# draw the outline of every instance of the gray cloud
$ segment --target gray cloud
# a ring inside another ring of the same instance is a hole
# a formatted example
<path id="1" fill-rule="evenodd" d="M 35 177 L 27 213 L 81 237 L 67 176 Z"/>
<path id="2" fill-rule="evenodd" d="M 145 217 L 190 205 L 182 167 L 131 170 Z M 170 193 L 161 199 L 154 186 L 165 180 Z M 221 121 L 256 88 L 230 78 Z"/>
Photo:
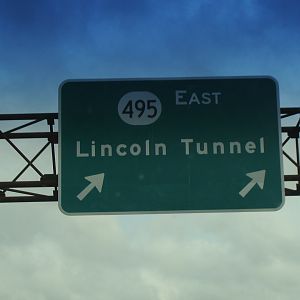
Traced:
<path id="1" fill-rule="evenodd" d="M 126 299 L 182 299 L 185 295 L 191 299 L 199 299 L 199 295 L 208 299 L 248 299 L 283 298 L 296 299 L 299 292 L 299 260 L 298 256 L 300 245 L 297 238 L 297 215 L 287 208 L 277 213 L 203 214 L 117 217 L 65 217 L 58 212 L 56 205 L 51 204 L 21 205 L 5 206 L 1 211 L 1 227 L 9 226 L 9 232 L 2 232 L 0 250 L 2 258 L 0 275 L 2 286 L 0 295 L 9 299 L 65 299 L 83 299 L 87 297 L 113 299 L 119 298 Z M 296 203 L 290 209 L 300 209 Z M 15 219 L 11 219 L 11 214 L 15 214 Z M 12 289 L 16 284 L 19 289 Z"/>

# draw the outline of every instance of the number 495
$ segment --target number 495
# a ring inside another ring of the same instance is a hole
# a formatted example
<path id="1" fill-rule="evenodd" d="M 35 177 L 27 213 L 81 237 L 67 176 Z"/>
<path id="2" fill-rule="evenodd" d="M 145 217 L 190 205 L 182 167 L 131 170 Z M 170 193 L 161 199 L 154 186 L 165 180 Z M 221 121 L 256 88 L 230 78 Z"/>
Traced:
<path id="1" fill-rule="evenodd" d="M 129 100 L 127 104 L 124 108 L 122 112 L 122 114 L 126 114 L 130 117 L 128 118 L 132 118 L 136 115 L 140 119 L 145 113 L 147 118 L 155 118 L 158 112 L 158 110 L 156 104 L 156 100 L 141 100 L 141 99 L 136 101 L 130 100 Z"/>
<path id="2" fill-rule="evenodd" d="M 160 100 L 154 93 L 146 91 L 135 91 L 133 92 L 129 92 L 122 96 L 118 104 L 118 112 L 121 119 L 126 123 L 132 125 L 149 125 L 155 122 L 159 118 L 162 109 Z"/>

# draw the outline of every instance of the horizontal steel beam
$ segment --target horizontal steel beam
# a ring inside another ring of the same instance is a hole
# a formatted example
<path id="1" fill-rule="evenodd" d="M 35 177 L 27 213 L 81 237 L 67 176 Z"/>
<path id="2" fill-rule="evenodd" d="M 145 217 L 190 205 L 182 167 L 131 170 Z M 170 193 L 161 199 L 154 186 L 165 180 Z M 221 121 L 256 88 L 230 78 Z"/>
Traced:
<path id="1" fill-rule="evenodd" d="M 281 132 L 287 133 L 290 132 L 298 132 L 299 134 L 300 130 L 300 127 L 290 126 L 284 126 L 281 128 Z"/>
<path id="2" fill-rule="evenodd" d="M 57 187 L 57 182 L 52 182 L 48 181 L 44 180 L 46 181 L 28 181 L 4 182 L 0 182 L 0 189 L 18 188 L 22 188 L 41 187 Z"/>
<path id="3" fill-rule="evenodd" d="M 287 107 L 285 108 L 280 108 L 281 115 L 282 114 L 295 114 L 300 113 L 300 107 Z"/>
<path id="4" fill-rule="evenodd" d="M 300 190 L 299 188 L 295 190 L 290 189 L 286 188 L 285 189 L 285 196 L 299 196 L 300 194 Z"/>
<path id="5" fill-rule="evenodd" d="M 58 201 L 58 200 L 57 196 L 6 196 L 0 196 L 0 203 L 4 203 L 23 202 L 45 202 L 54 201 Z"/>
<path id="6" fill-rule="evenodd" d="M 284 175 L 284 181 L 299 181 L 300 183 L 300 175 Z"/>
<path id="7" fill-rule="evenodd" d="M 44 138 L 56 140 L 58 139 L 58 133 L 56 132 L 21 132 L 15 133 L 17 132 L 7 133 L 1 133 L 0 131 L 0 139 L 16 139 L 35 138 L 33 139 L 40 138 Z"/>
<path id="8" fill-rule="evenodd" d="M 0 114 L 0 121 L 5 120 L 36 120 L 53 119 L 57 119 L 58 117 L 58 113 L 34 113 L 32 114 Z"/>

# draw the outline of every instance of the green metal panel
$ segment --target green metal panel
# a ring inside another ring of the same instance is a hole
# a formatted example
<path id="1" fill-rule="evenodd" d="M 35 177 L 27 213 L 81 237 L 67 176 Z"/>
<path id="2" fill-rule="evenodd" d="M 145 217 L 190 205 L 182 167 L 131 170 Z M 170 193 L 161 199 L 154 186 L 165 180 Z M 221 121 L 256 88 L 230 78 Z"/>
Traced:
<path id="1" fill-rule="evenodd" d="M 60 184 L 59 206 L 65 214 L 77 214 L 159 212 L 171 212 L 257 210 L 277 210 L 283 205 L 283 181 L 279 116 L 278 89 L 276 81 L 270 77 L 230 77 L 226 78 L 193 78 L 106 80 L 92 80 L 88 81 L 72 80 L 63 82 L 60 87 L 59 122 Z"/>

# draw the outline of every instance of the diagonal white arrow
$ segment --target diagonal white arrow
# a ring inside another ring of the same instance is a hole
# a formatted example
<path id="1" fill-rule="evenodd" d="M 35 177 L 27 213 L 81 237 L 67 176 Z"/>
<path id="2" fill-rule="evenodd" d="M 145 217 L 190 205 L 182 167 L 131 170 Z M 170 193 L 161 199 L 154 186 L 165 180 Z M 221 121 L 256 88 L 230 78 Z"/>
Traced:
<path id="1" fill-rule="evenodd" d="M 264 188 L 264 184 L 265 178 L 266 170 L 262 170 L 258 171 L 245 174 L 252 180 L 239 192 L 239 194 L 240 196 L 244 198 L 253 188 L 256 184 L 257 185 L 262 189 Z"/>
<path id="2" fill-rule="evenodd" d="M 92 176 L 86 176 L 85 179 L 91 183 L 77 195 L 77 198 L 81 201 L 95 188 L 97 188 L 98 192 L 101 193 L 103 185 L 104 179 L 104 173 L 100 173 L 102 174 L 90 175 Z"/>

